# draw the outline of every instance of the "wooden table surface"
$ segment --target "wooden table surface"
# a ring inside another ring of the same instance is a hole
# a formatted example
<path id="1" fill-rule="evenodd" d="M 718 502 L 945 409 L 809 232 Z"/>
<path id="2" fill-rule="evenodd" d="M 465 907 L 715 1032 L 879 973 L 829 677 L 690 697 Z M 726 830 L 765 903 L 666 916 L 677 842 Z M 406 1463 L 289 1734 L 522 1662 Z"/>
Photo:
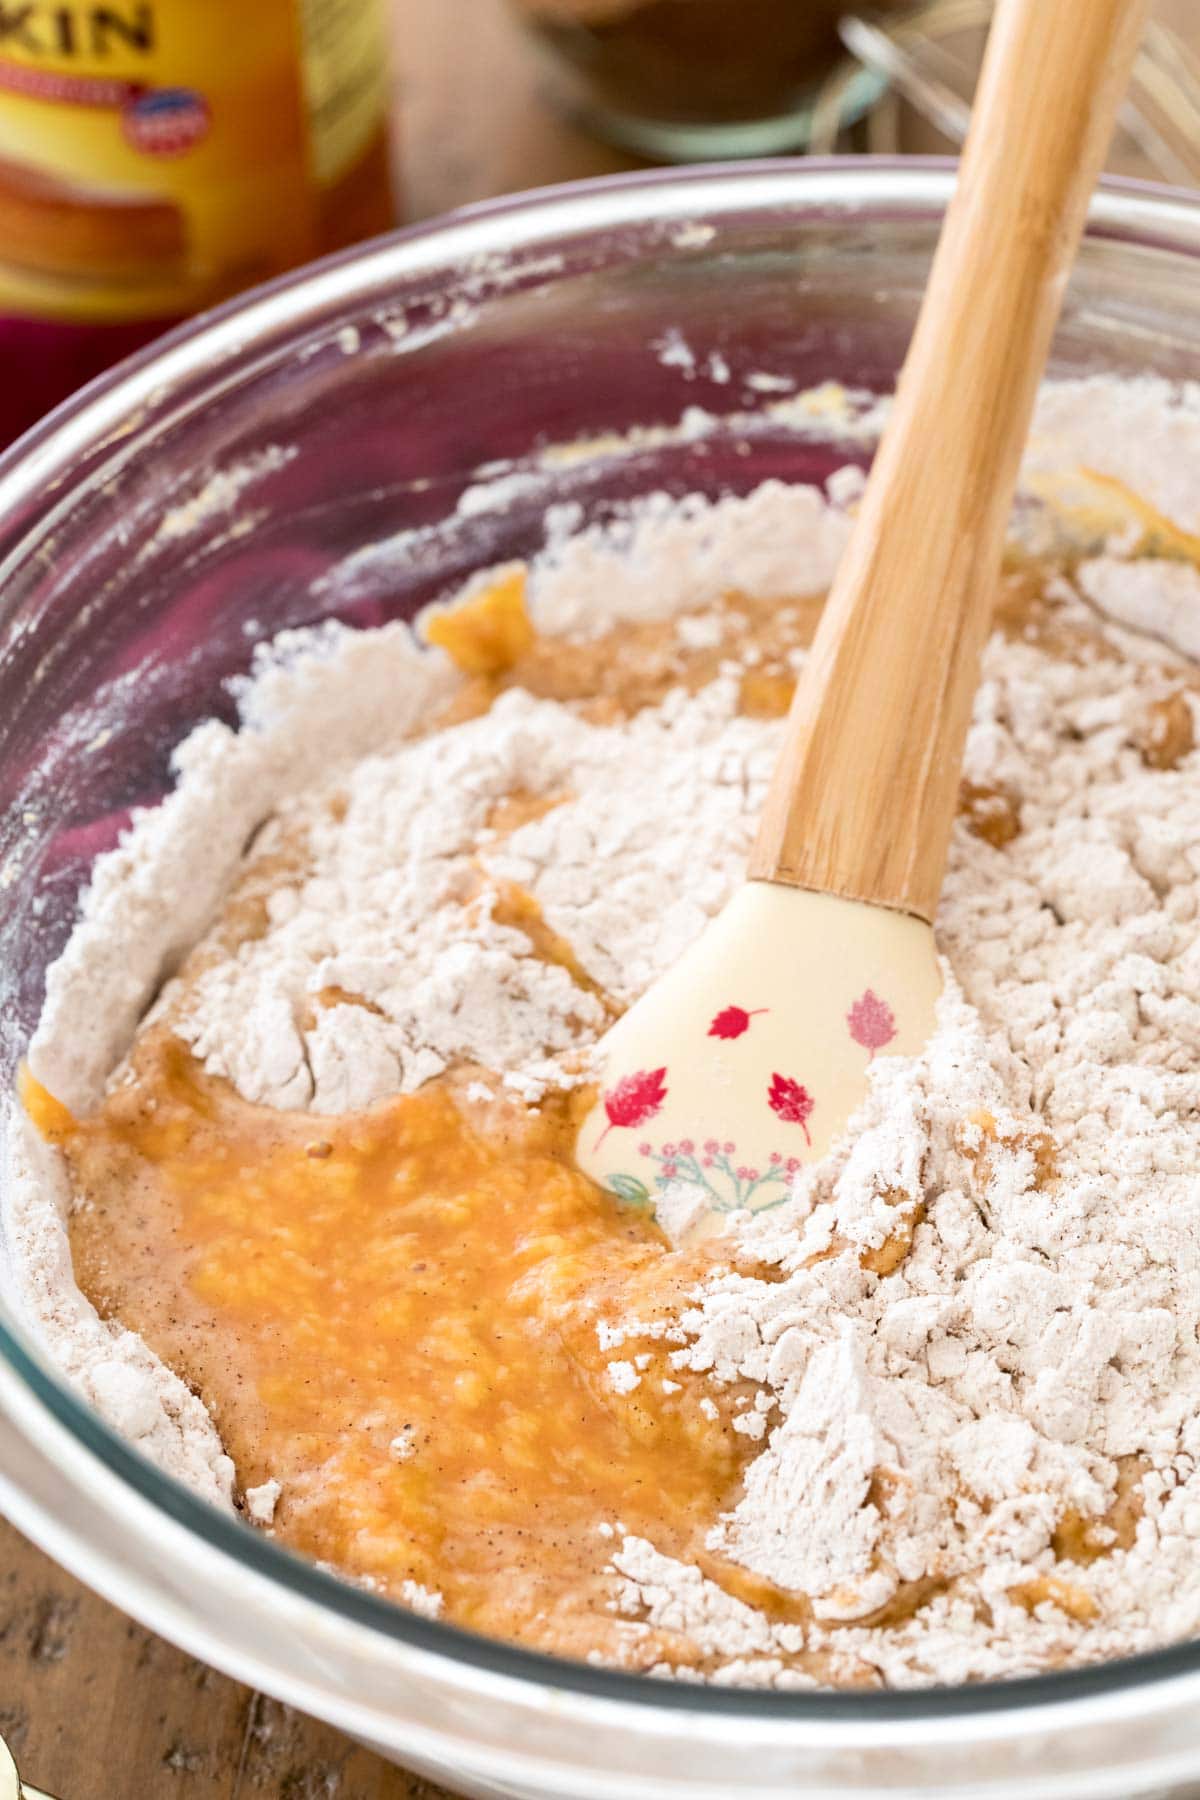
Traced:
<path id="1" fill-rule="evenodd" d="M 73 1581 L 0 1520 L 0 1734 L 8 1739 L 26 1778 L 65 1800 L 390 1800 L 449 1800 L 446 1791 L 385 1764 L 332 1730 L 236 1685 L 133 1624 Z M 593 142 L 557 119 L 538 99 L 538 74 L 501 0 L 394 0 L 400 149 L 407 215 L 421 218 L 460 203 L 542 183 L 636 167 L 635 160 Z M 1162 0 L 1158 10 L 1200 48 L 1196 0 Z M 899 138 L 905 148 L 928 148 L 929 136 L 902 115 Z M 1130 173 L 1149 173 L 1139 158 L 1124 164 Z"/>

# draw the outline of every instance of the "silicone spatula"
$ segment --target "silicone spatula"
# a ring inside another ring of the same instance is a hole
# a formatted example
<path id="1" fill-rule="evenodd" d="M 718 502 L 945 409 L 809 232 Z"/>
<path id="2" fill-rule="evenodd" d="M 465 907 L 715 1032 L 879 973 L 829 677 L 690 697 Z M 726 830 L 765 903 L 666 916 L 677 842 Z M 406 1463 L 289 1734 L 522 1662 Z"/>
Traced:
<path id="1" fill-rule="evenodd" d="M 998 0 L 961 170 L 911 345 L 863 501 L 798 686 L 744 885 L 678 962 L 613 1027 L 600 1047 L 600 1093 L 576 1145 L 581 1168 L 623 1197 L 660 1204 L 666 1190 L 687 1202 L 675 1223 L 698 1233 L 720 1228 L 723 1213 L 778 1203 L 797 1168 L 826 1151 L 863 1099 L 874 1055 L 919 1052 L 933 1030 L 940 980 L 933 925 L 956 805 L 962 752 L 1025 438 L 1071 266 L 1144 23 L 1147 0 Z"/>

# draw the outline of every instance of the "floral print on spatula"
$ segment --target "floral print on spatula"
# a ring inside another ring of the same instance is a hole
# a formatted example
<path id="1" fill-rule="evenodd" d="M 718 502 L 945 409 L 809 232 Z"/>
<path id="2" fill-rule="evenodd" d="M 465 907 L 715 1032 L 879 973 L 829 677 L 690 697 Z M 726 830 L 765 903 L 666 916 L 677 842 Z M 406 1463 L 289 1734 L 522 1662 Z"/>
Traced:
<path id="1" fill-rule="evenodd" d="M 789 1183 L 802 1164 L 798 1157 L 785 1157 L 782 1151 L 774 1151 L 763 1169 L 739 1161 L 736 1142 L 710 1139 L 699 1145 L 693 1140 L 686 1138 L 657 1147 L 645 1140 L 637 1146 L 639 1156 L 655 1167 L 653 1173 L 647 1168 L 646 1176 L 624 1173 L 609 1176 L 609 1186 L 627 1203 L 644 1206 L 652 1204 L 655 1189 L 660 1193 L 675 1182 L 685 1182 L 704 1190 L 714 1212 L 725 1213 L 741 1209 L 762 1210 L 786 1200 Z"/>
<path id="2" fill-rule="evenodd" d="M 608 1184 L 625 1203 L 652 1207 L 656 1195 L 678 1181 L 702 1189 L 714 1211 L 761 1210 L 787 1199 L 792 1178 L 802 1166 L 802 1158 L 788 1147 L 773 1150 L 764 1165 L 738 1153 L 737 1142 L 710 1137 L 699 1143 L 690 1136 L 657 1144 L 645 1137 L 636 1146 L 641 1165 L 609 1175 Z M 606 1121 L 597 1145 L 615 1129 L 637 1131 L 662 1111 L 669 1090 L 667 1066 L 626 1074 L 601 1094 Z M 869 1061 L 898 1035 L 894 1009 L 869 986 L 851 1004 L 843 1017 L 851 1039 L 868 1051 Z M 809 1123 L 816 1103 L 807 1086 L 793 1075 L 775 1069 L 761 1092 L 778 1126 L 802 1132 L 806 1149 L 812 1145 Z M 754 1020 L 771 1010 L 728 1003 L 712 1016 L 706 1036 L 733 1047 L 750 1034 Z"/>

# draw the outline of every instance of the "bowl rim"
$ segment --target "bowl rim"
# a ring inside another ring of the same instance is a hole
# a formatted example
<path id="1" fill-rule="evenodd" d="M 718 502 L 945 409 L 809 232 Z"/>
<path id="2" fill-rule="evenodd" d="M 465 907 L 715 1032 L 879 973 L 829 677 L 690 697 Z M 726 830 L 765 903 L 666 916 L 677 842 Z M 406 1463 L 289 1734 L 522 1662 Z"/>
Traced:
<path id="1" fill-rule="evenodd" d="M 630 173 L 555 185 L 474 203 L 304 266 L 176 327 L 67 398 L 0 455 L 0 623 L 8 558 L 51 508 L 57 508 L 83 451 L 109 445 L 132 415 L 161 406 L 175 385 L 304 316 L 294 302 L 308 300 L 308 315 L 416 274 L 443 273 L 473 256 L 502 254 L 509 261 L 538 246 L 622 227 L 637 231 L 774 207 L 836 219 L 872 204 L 887 216 L 937 217 L 953 193 L 957 164 L 948 158 L 777 158 Z M 0 1359 L 39 1405 L 104 1470 L 220 1556 L 349 1624 L 441 1661 L 500 1678 L 653 1711 L 823 1726 L 918 1725 L 1039 1712 L 1155 1687 L 1200 1675 L 1200 1639 L 1083 1667 L 972 1684 L 895 1690 L 785 1692 L 673 1681 L 567 1660 L 420 1616 L 334 1576 L 201 1499 L 112 1431 L 0 1321 Z M 1088 236 L 1200 257 L 1200 194 L 1151 182 L 1105 177 L 1089 212 Z"/>

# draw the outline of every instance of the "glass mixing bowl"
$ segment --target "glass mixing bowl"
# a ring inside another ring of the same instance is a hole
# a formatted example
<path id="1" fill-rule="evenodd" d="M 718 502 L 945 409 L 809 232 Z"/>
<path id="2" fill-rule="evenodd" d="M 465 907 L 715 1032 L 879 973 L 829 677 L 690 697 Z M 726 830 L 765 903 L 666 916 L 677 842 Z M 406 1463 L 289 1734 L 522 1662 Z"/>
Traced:
<path id="1" fill-rule="evenodd" d="M 8 1091 L 92 858 L 114 841 L 130 811 L 164 792 L 172 744 L 206 714 L 231 715 L 225 680 L 246 668 L 256 639 L 333 613 L 362 626 L 411 613 L 477 565 L 536 549 L 551 502 L 595 519 L 633 492 L 745 491 L 768 476 L 817 481 L 857 452 L 780 416 L 780 396 L 831 378 L 851 389 L 888 390 L 901 360 L 953 172 L 939 164 L 770 164 L 640 176 L 484 206 L 363 248 L 257 293 L 176 333 L 64 405 L 0 462 L 0 1087 Z M 792 1695 L 699 1688 L 551 1660 L 418 1618 L 309 1566 L 167 1480 L 74 1399 L 23 1326 L 0 1234 L 0 1506 L 21 1529 L 97 1590 L 194 1654 L 474 1795 L 605 1800 L 821 1795 L 1120 1796 L 1193 1792 L 1200 1773 L 1200 1644 L 1082 1671 L 953 1691 Z M 1200 373 L 1200 202 L 1162 190 L 1110 183 L 1099 194 L 1055 349 L 1054 373 Z M 693 349 L 694 365 L 668 353 L 676 330 Z M 620 445 L 606 433 L 646 428 Z"/>

